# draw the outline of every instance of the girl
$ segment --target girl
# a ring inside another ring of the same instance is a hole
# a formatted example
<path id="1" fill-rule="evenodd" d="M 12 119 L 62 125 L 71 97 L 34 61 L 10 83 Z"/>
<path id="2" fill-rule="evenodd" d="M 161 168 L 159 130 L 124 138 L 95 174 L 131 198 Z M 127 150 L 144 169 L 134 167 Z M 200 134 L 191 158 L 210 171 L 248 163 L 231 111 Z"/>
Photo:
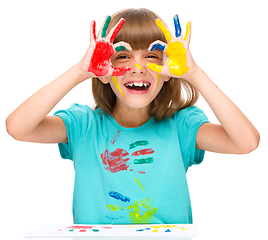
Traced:
<path id="1" fill-rule="evenodd" d="M 59 143 L 61 158 L 73 160 L 75 175 L 73 207 L 74 223 L 79 224 L 91 223 L 98 224 L 161 223 L 192 223 L 192 216 L 190 200 L 186 178 L 187 169 L 192 165 L 202 163 L 205 150 L 222 153 L 245 154 L 257 148 L 259 141 L 259 133 L 237 106 L 218 88 L 194 61 L 189 49 L 191 34 L 191 24 L 187 23 L 187 30 L 184 40 L 181 33 L 178 17 L 174 16 L 175 30 L 175 37 L 166 27 L 161 19 L 154 13 L 146 9 L 127 9 L 107 17 L 98 35 L 95 34 L 95 22 L 92 21 L 90 45 L 83 59 L 58 78 L 41 89 L 18 107 L 6 120 L 7 132 L 17 140 L 44 143 Z M 73 104 L 69 109 L 56 112 L 54 116 L 46 116 L 60 100 L 75 86 L 88 78 L 92 78 L 92 89 L 96 104 L 94 109 L 84 105 Z M 195 105 L 199 92 L 203 95 L 221 124 L 211 124 L 203 112 Z"/>

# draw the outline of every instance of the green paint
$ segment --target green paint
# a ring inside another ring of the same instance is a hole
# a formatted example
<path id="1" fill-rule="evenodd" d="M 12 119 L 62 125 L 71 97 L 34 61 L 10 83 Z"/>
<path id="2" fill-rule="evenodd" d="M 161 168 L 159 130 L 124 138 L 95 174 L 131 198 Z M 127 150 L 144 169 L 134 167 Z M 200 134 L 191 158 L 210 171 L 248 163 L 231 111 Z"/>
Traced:
<path id="1" fill-rule="evenodd" d="M 111 20 L 111 17 L 109 16 L 107 16 L 106 20 L 101 33 L 101 37 L 104 38 L 106 37 L 106 32 L 108 27 Z"/>
<path id="2" fill-rule="evenodd" d="M 68 231 L 71 232 L 75 230 L 71 229 Z"/>
<path id="3" fill-rule="evenodd" d="M 97 229 L 92 229 L 93 232 L 99 232 L 99 230 Z"/>
<path id="4" fill-rule="evenodd" d="M 124 50 L 125 50 L 129 52 L 129 50 L 124 46 L 117 46 L 115 49 L 116 53 L 117 52 Z"/>
<path id="5" fill-rule="evenodd" d="M 148 164 L 153 162 L 153 158 L 151 157 L 147 158 L 137 159 L 134 160 L 134 164 Z"/>
<path id="6" fill-rule="evenodd" d="M 149 142 L 147 141 L 141 140 L 143 141 L 137 141 L 129 145 L 129 149 L 132 149 L 138 146 L 145 146 L 149 144 Z"/>

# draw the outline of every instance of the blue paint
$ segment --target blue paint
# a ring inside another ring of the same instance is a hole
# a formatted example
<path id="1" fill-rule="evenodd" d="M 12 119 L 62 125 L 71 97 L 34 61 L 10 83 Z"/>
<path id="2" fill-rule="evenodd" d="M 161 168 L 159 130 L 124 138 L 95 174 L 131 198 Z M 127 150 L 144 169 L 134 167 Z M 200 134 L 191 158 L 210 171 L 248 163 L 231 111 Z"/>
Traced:
<path id="1" fill-rule="evenodd" d="M 178 15 L 176 14 L 173 19 L 174 21 L 175 31 L 175 35 L 176 37 L 180 37 L 181 35 L 181 28 Z"/>
<path id="2" fill-rule="evenodd" d="M 170 229 L 168 229 L 164 232 L 171 232 Z"/>
<path id="3" fill-rule="evenodd" d="M 165 47 L 166 46 L 159 43 L 156 44 L 154 44 L 150 50 L 151 51 L 156 50 L 154 49 L 159 49 L 160 51 L 164 51 Z"/>
<path id="4" fill-rule="evenodd" d="M 143 229 L 139 229 L 135 231 L 140 232 L 141 232 L 145 230 L 150 230 L 150 228 L 147 228 Z"/>
<path id="5" fill-rule="evenodd" d="M 111 191 L 107 194 L 109 194 L 109 196 L 114 198 L 118 200 L 120 200 L 124 202 L 130 202 L 130 198 L 126 196 L 125 196 L 120 193 L 113 191 Z"/>

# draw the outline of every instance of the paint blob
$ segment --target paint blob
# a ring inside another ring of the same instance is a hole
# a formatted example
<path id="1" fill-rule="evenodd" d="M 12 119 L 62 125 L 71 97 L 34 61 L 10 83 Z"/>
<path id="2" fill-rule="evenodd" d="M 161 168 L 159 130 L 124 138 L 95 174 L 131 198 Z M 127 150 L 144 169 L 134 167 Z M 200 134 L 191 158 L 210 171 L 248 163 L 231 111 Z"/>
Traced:
<path id="1" fill-rule="evenodd" d="M 116 87 L 122 95 L 124 99 L 124 95 L 119 85 L 115 76 L 111 76 L 111 78 L 114 83 Z"/>
<path id="2" fill-rule="evenodd" d="M 135 68 L 136 67 L 141 70 L 142 70 L 142 68 L 139 64 L 135 64 Z"/>
<path id="3" fill-rule="evenodd" d="M 133 143 L 132 142 L 129 146 L 129 149 L 132 149 L 138 146 L 144 146 L 149 144 L 149 142 L 144 140 L 140 140 L 142 141 L 137 141 Z"/>
<path id="4" fill-rule="evenodd" d="M 118 200 L 120 200 L 124 202 L 130 202 L 130 198 L 126 196 L 125 196 L 120 193 L 114 191 L 110 191 L 108 194 L 109 196 L 114 198 Z"/>

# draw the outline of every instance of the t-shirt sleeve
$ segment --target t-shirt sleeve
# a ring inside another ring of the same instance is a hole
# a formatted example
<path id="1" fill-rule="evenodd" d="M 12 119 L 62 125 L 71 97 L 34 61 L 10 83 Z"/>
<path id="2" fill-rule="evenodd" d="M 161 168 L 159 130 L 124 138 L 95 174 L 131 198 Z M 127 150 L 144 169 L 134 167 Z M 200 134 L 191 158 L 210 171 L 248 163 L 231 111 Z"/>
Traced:
<path id="1" fill-rule="evenodd" d="M 205 151 L 196 148 L 196 139 L 197 133 L 201 125 L 207 122 L 209 122 L 207 117 L 203 111 L 199 107 L 193 106 L 182 110 L 177 113 L 178 131 L 179 138 L 181 151 L 185 168 L 187 172 L 188 167 L 192 166 L 194 164 L 200 164 L 203 160 Z"/>
<path id="2" fill-rule="evenodd" d="M 68 143 L 59 143 L 58 145 L 61 157 L 64 159 L 68 159 L 73 160 L 73 156 L 76 150 L 82 142 L 88 130 L 90 123 L 91 112 L 94 112 L 88 106 L 84 105 L 72 104 L 68 109 L 55 112 L 54 115 L 60 117 L 63 121 L 65 125 L 67 133 L 68 141 Z"/>

